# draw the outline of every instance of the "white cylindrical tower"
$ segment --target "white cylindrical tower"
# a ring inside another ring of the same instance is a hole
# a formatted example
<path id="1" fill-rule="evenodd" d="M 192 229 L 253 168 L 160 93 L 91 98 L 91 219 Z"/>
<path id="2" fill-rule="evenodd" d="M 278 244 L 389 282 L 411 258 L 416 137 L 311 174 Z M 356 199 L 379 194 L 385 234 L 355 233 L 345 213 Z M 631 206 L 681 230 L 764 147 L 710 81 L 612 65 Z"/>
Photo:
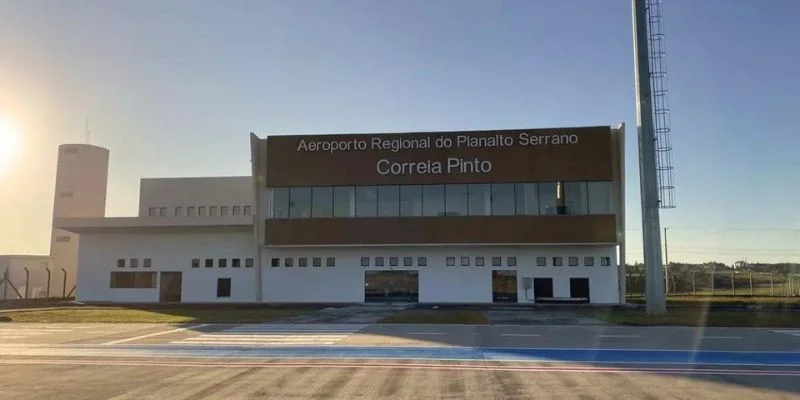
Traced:
<path id="1" fill-rule="evenodd" d="M 52 276 L 50 290 L 51 296 L 76 295 L 74 288 L 76 283 L 79 240 L 79 235 L 59 229 L 54 225 L 57 218 L 101 218 L 105 216 L 109 155 L 109 150 L 101 147 L 85 144 L 66 144 L 59 147 L 53 211 L 54 224 L 52 230 L 50 254 L 53 258 L 54 268 L 51 272 Z"/>

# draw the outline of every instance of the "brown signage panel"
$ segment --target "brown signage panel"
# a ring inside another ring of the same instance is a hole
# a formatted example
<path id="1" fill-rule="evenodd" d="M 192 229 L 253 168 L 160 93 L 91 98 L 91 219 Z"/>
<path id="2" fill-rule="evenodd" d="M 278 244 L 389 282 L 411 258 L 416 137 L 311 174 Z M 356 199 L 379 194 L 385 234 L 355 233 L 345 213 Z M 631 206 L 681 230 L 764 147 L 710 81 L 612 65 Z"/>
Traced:
<path id="1" fill-rule="evenodd" d="M 389 134 L 269 136 L 267 140 L 266 171 L 262 171 L 268 187 L 395 184 L 482 183 L 588 180 L 612 180 L 613 159 L 610 127 L 598 127 L 460 132 L 444 132 Z"/>
<path id="2" fill-rule="evenodd" d="M 616 243 L 615 215 L 558 215 L 550 216 L 466 217 L 378 218 L 285 219 L 269 219 L 265 221 L 265 245 L 320 245 L 447 244 L 494 243 L 498 244 L 531 243 Z"/>

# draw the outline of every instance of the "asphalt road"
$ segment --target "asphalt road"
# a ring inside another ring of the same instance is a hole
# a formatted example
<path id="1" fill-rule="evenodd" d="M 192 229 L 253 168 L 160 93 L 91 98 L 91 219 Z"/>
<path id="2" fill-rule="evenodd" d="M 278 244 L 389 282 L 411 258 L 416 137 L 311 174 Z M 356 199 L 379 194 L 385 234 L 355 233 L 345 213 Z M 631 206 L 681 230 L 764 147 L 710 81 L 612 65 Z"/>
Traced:
<path id="1" fill-rule="evenodd" d="M 202 324 L 176 326 L 153 324 L 0 324 L 0 399 L 257 399 L 266 398 L 395 399 L 469 398 L 480 399 L 574 398 L 579 399 L 661 399 L 800 398 L 800 329 L 628 327 L 592 326 L 281 324 L 228 325 Z"/>

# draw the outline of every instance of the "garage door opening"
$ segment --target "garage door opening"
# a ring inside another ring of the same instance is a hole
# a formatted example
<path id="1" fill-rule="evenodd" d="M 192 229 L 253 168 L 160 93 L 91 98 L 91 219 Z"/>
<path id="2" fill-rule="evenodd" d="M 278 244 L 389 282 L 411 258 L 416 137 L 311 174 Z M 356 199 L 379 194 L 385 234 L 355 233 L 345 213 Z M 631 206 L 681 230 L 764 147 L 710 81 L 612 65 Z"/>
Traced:
<path id="1" fill-rule="evenodd" d="M 419 296 L 419 290 L 418 271 L 396 271 L 365 271 L 365 295 L 364 302 L 418 302 Z"/>

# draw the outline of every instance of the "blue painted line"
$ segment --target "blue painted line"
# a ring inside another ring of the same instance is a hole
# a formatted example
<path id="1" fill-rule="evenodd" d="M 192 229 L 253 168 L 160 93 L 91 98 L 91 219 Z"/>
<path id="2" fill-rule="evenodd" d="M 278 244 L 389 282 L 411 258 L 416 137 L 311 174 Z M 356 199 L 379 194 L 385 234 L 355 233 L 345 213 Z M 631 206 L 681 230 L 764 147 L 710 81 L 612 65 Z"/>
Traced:
<path id="1" fill-rule="evenodd" d="M 800 352 L 757 352 L 666 350 L 583 349 L 544 349 L 538 348 L 516 349 L 481 348 L 467 347 L 347 347 L 343 346 L 329 347 L 264 347 L 228 346 L 222 347 L 200 346 L 147 345 L 143 346 L 103 346 L 102 349 L 112 349 L 132 355 L 152 355 L 182 357 L 248 357 L 301 358 L 404 359 L 447 360 L 460 360 L 471 361 L 488 360 L 497 361 L 501 360 L 555 362 L 600 363 L 705 364 L 755 365 L 772 366 L 800 366 Z"/>

